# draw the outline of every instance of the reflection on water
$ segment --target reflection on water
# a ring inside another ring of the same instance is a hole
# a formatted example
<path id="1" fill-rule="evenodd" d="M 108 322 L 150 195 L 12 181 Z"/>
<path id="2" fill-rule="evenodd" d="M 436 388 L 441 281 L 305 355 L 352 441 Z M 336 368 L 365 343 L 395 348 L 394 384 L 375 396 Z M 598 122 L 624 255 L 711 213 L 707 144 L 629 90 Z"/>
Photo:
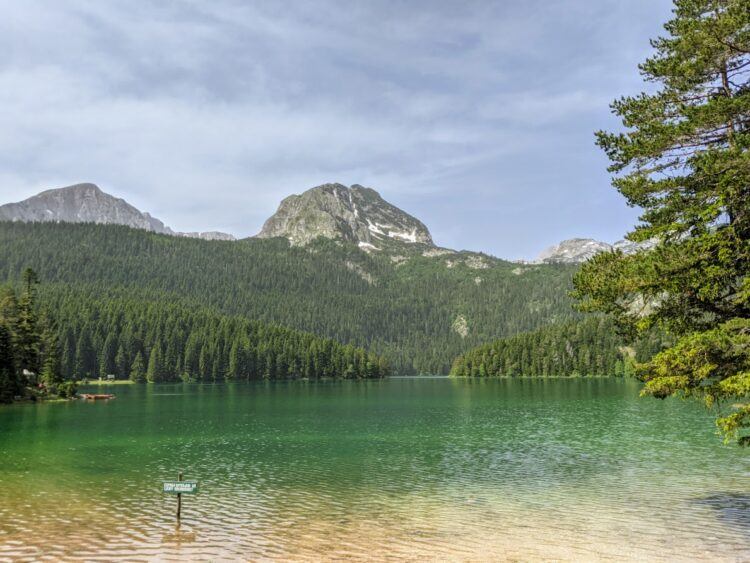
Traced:
<path id="1" fill-rule="evenodd" d="M 396 379 L 376 382 L 277 383 L 240 386 L 177 386 L 118 388 L 116 402 L 92 404 L 17 405 L 0 410 L 0 558 L 34 559 L 317 559 L 330 558 L 514 560 L 545 559 L 580 560 L 745 560 L 750 558 L 750 475 L 744 451 L 722 445 L 713 433 L 710 415 L 686 403 L 639 400 L 634 383 L 614 380 L 549 380 L 489 381 Z M 183 495 L 182 525 L 174 525 L 175 496 L 161 494 L 160 480 L 174 478 L 178 470 L 202 482 L 198 495 Z"/>

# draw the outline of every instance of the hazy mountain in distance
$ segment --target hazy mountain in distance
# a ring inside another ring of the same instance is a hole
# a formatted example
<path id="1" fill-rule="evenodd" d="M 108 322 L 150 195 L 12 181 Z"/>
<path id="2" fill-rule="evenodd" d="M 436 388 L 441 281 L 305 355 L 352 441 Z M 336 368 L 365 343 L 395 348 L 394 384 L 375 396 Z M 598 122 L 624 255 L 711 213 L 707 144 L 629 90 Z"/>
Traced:
<path id="1" fill-rule="evenodd" d="M 611 244 L 588 238 L 574 238 L 562 241 L 558 244 L 549 247 L 540 253 L 534 263 L 555 263 L 574 264 L 583 263 L 598 253 L 621 249 L 626 255 L 654 247 L 654 241 L 648 241 L 641 243 L 637 243 L 626 240 L 621 240 Z"/>
<path id="2" fill-rule="evenodd" d="M 142 212 L 124 200 L 103 192 L 97 185 L 90 183 L 83 183 L 61 188 L 47 190 L 20 202 L 0 205 L 0 220 L 27 222 L 51 222 L 116 224 L 163 234 L 213 240 L 235 240 L 232 235 L 217 232 L 193 233 L 183 233 L 175 232 L 158 219 L 145 212 Z"/>
<path id="3" fill-rule="evenodd" d="M 394 255 L 394 262 L 405 258 L 404 253 L 440 258 L 450 267 L 457 263 L 450 255 L 468 259 L 467 264 L 481 268 L 494 258 L 479 253 L 461 252 L 436 246 L 428 229 L 421 221 L 383 199 L 376 190 L 356 184 L 349 187 L 339 183 L 327 183 L 284 198 L 275 213 L 266 220 L 257 238 L 285 237 L 294 246 L 305 245 L 320 237 L 357 244 L 365 252 L 385 250 Z M 173 236 L 225 241 L 237 240 L 233 235 L 217 231 L 199 232 L 176 232 L 148 213 L 140 211 L 123 199 L 108 194 L 92 183 L 81 183 L 66 187 L 47 190 L 20 202 L 0 205 L 0 221 L 115 224 Z M 653 247 L 654 242 L 638 243 L 622 240 L 612 244 L 588 238 L 572 238 L 545 249 L 536 259 L 526 263 L 539 264 L 551 263 L 580 264 L 600 252 L 616 249 L 629 253 Z"/>

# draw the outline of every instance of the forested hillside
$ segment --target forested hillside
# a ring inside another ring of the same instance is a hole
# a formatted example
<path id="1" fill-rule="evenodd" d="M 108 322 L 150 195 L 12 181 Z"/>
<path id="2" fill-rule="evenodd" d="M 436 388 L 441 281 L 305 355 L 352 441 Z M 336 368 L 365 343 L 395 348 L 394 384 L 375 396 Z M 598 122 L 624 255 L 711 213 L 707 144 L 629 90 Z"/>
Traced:
<path id="1" fill-rule="evenodd" d="M 110 294 L 95 298 L 72 291 L 55 290 L 49 292 L 45 305 L 53 312 L 60 350 L 62 372 L 88 378 L 103 374 L 114 374 L 118 377 L 156 382 L 179 381 L 207 381 L 265 379 L 296 377 L 318 378 L 323 377 L 382 377 L 389 371 L 384 360 L 359 348 L 283 327 L 265 324 L 235 316 L 221 315 L 202 307 L 169 301 L 167 295 L 147 301 L 125 295 Z"/>
<path id="2" fill-rule="evenodd" d="M 67 285 L 45 287 L 41 306 L 37 305 L 37 274 L 27 268 L 21 288 L 0 287 L 0 402 L 9 402 L 18 396 L 44 394 L 67 395 L 75 391 L 68 381 L 111 375 L 139 382 L 209 381 L 267 379 L 306 377 L 378 378 L 388 374 L 388 366 L 384 359 L 362 349 L 291 329 L 218 313 L 205 307 L 156 293 L 149 298 L 123 290 L 106 290 L 87 294 Z"/>
<path id="3" fill-rule="evenodd" d="M 631 373 L 633 363 L 646 361 L 662 349 L 663 337 L 655 331 L 626 346 L 625 339 L 617 333 L 615 323 L 606 317 L 591 317 L 583 320 L 548 326 L 533 332 L 523 333 L 478 347 L 456 358 L 451 369 L 451 375 L 476 377 L 517 376 L 599 376 L 612 375 L 621 376 Z"/>
<path id="4" fill-rule="evenodd" d="M 323 239 L 304 247 L 290 247 L 286 240 L 276 239 L 228 242 L 181 239 L 123 227 L 86 224 L 32 224 L 0 222 L 0 281 L 16 281 L 24 268 L 31 267 L 42 274 L 41 300 L 58 307 L 59 292 L 74 291 L 95 301 L 122 291 L 128 301 L 164 299 L 186 301 L 219 314 L 290 327 L 358 346 L 386 357 L 394 373 L 447 373 L 454 357 L 482 343 L 579 317 L 571 308 L 568 293 L 574 267 L 559 265 L 519 265 L 472 253 L 441 253 L 406 244 L 402 252 L 364 252 L 353 245 Z"/>

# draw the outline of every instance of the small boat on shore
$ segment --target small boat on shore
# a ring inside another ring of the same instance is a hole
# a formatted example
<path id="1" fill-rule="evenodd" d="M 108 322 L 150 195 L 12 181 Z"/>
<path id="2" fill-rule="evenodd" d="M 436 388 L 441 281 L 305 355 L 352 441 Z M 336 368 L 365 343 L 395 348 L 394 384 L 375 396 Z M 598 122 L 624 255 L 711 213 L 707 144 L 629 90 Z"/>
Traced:
<path id="1" fill-rule="evenodd" d="M 91 400 L 107 400 L 116 398 L 114 394 L 80 394 L 80 399 Z"/>

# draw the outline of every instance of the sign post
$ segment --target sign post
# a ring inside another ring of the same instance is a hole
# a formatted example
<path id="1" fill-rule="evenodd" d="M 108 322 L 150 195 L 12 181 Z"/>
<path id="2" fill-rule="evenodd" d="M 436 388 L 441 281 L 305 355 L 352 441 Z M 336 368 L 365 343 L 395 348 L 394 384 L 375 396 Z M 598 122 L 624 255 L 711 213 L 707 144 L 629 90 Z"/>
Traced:
<path id="1" fill-rule="evenodd" d="M 176 517 L 177 521 L 179 521 L 181 517 L 181 503 L 182 493 L 178 491 L 177 496 L 177 504 Z M 178 474 L 178 481 L 181 482 L 183 481 L 183 473 L 180 471 Z"/>
<path id="2" fill-rule="evenodd" d="M 177 503 L 176 516 L 178 523 L 181 517 L 181 504 L 182 494 L 196 494 L 198 491 L 198 481 L 183 481 L 183 474 L 180 470 L 177 481 L 163 481 L 163 493 L 177 494 Z"/>

